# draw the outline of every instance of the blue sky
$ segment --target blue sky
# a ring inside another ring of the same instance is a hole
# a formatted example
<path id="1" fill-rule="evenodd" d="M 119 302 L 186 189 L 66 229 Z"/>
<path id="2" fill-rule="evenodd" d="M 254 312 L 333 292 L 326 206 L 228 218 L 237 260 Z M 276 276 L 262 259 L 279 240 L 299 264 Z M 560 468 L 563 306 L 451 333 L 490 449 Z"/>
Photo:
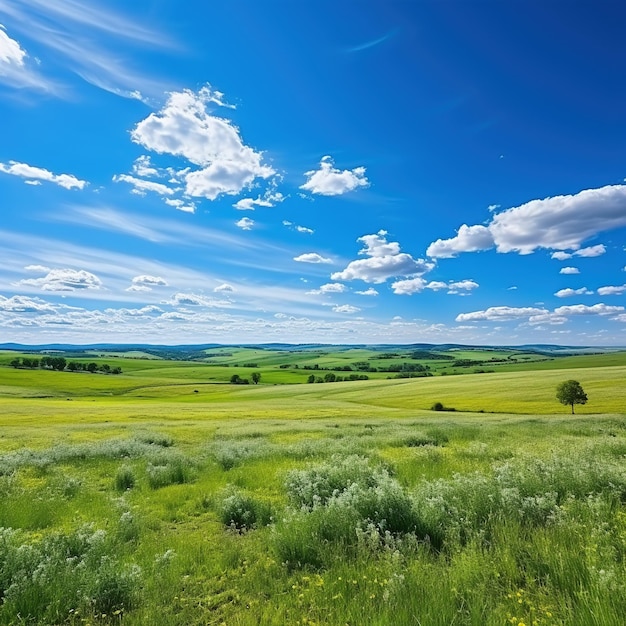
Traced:
<path id="1" fill-rule="evenodd" d="M 626 12 L 617 2 L 388 1 L 212 1 L 139 0 L 133 3 L 68 0 L 0 0 L 0 342 L 223 343 L 259 342 L 524 344 L 626 345 L 626 91 L 623 80 L 626 50 L 622 29 Z"/>

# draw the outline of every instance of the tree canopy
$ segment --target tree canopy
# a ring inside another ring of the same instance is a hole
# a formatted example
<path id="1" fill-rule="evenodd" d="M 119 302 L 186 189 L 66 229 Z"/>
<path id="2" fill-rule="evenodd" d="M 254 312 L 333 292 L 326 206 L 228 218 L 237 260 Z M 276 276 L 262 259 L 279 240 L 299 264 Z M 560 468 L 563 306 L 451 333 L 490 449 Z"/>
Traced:
<path id="1" fill-rule="evenodd" d="M 557 387 L 556 397 L 562 404 L 571 406 L 571 411 L 574 415 L 574 404 L 586 404 L 588 398 L 581 385 L 577 380 L 568 380 L 560 383 Z"/>

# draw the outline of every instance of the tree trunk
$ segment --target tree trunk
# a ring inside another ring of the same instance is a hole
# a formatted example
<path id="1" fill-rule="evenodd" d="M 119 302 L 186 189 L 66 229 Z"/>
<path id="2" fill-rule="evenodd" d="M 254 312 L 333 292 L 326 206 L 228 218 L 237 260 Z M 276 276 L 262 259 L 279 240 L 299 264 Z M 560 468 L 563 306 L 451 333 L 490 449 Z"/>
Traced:
<path id="1" fill-rule="evenodd" d="M 574 403 L 571 404 L 572 414 L 575 414 L 574 409 Z"/>

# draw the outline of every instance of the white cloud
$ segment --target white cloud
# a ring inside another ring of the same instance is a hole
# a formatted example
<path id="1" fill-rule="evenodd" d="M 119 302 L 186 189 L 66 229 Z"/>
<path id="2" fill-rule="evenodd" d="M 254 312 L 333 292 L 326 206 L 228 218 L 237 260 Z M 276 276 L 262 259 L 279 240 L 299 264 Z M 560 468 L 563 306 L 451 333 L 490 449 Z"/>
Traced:
<path id="1" fill-rule="evenodd" d="M 251 230 L 255 223 L 254 221 L 246 217 L 244 217 L 237 221 L 236 225 L 243 230 Z"/>
<path id="2" fill-rule="evenodd" d="M 130 285 L 126 290 L 127 292 L 131 292 L 135 293 L 140 292 L 149 292 L 153 290 L 149 287 L 144 285 Z"/>
<path id="3" fill-rule="evenodd" d="M 164 201 L 167 205 L 172 206 L 178 210 L 189 213 L 193 214 L 196 210 L 196 204 L 193 202 L 186 202 L 180 199 L 164 198 Z"/>
<path id="4" fill-rule="evenodd" d="M 379 292 L 375 289 L 371 287 L 366 290 L 362 291 L 356 291 L 355 293 L 359 295 L 368 296 L 378 296 Z"/>
<path id="5" fill-rule="evenodd" d="M 168 154 L 184 158 L 201 169 L 191 170 L 184 174 L 186 195 L 214 200 L 222 195 L 235 195 L 251 185 L 258 178 L 267 179 L 275 174 L 275 169 L 262 163 L 262 154 L 244 144 L 238 130 L 230 120 L 213 115 L 207 111 L 207 103 L 219 103 L 216 93 L 208 85 L 195 93 L 190 90 L 170 93 L 165 105 L 158 113 L 153 113 L 137 124 L 130 135 L 133 141 L 159 154 Z"/>
<path id="6" fill-rule="evenodd" d="M 231 285 L 227 283 L 224 283 L 216 287 L 212 290 L 216 293 L 233 293 L 235 292 L 235 288 Z"/>
<path id="7" fill-rule="evenodd" d="M 330 196 L 341 195 L 354 190 L 360 187 L 365 187 L 369 186 L 369 182 L 365 175 L 365 167 L 358 167 L 351 170 L 340 170 L 333 167 L 334 163 L 330 156 L 325 156 L 321 159 L 319 170 L 312 170 L 305 173 L 305 176 L 309 178 L 300 188 L 315 194 Z"/>
<path id="8" fill-rule="evenodd" d="M 542 324 L 559 325 L 566 323 L 568 320 L 568 318 L 560 315 L 556 315 L 547 311 L 546 313 L 535 315 L 530 316 L 528 320 L 529 325 L 534 326 L 538 326 Z"/>
<path id="9" fill-rule="evenodd" d="M 459 314 L 456 318 L 456 322 L 479 321 L 505 321 L 525 318 L 531 316 L 541 315 L 549 313 L 546 309 L 542 309 L 531 307 L 523 307 L 519 308 L 504 306 L 490 307 L 485 310 Z"/>
<path id="10" fill-rule="evenodd" d="M 587 288 L 583 287 L 578 289 L 565 288 L 558 291 L 553 295 L 560 298 L 576 296 L 577 295 L 592 295 L 594 292 L 587 289 Z"/>
<path id="11" fill-rule="evenodd" d="M 398 295 L 410 295 L 421 292 L 425 289 L 427 282 L 423 278 L 418 277 L 410 279 L 397 281 L 391 284 L 391 286 L 394 293 Z"/>
<path id="12" fill-rule="evenodd" d="M 251 198 L 244 198 L 237 201 L 233 206 L 235 208 L 239 210 L 255 210 L 255 206 L 266 207 L 274 207 L 277 203 L 282 202 L 285 198 L 282 193 L 269 190 L 263 197 L 259 196 L 255 199 Z"/>
<path id="13" fill-rule="evenodd" d="M 559 307 L 554 310 L 554 314 L 563 316 L 572 315 L 576 316 L 581 315 L 598 315 L 603 316 L 618 313 L 625 310 L 623 306 L 611 306 L 599 303 L 594 305 L 590 306 L 580 304 L 578 305 L 565 306 Z"/>
<path id="14" fill-rule="evenodd" d="M 437 240 L 428 248 L 429 256 L 452 256 L 459 252 L 486 249 L 494 245 L 499 253 L 515 252 L 529 254 L 540 248 L 578 251 L 578 256 L 596 256 L 604 252 L 604 246 L 594 246 L 579 250 L 582 243 L 601 232 L 626 226 L 626 186 L 615 185 L 585 190 L 573 195 L 557 196 L 529 202 L 495 214 L 488 226 L 462 226 L 456 237 L 446 240 Z M 559 255 L 553 257 L 562 260 L 569 257 Z M 494 242 L 489 246 L 489 234 Z"/>
<path id="15" fill-rule="evenodd" d="M 46 60 L 51 58 L 62 68 L 73 72 L 84 80 L 109 92 L 128 98 L 145 100 L 142 92 L 158 98 L 167 88 L 164 82 L 148 78 L 133 70 L 132 56 L 123 54 L 129 44 L 163 48 L 172 46 L 165 32 L 152 31 L 145 27 L 147 16 L 128 18 L 111 10 L 98 7 L 95 2 L 86 3 L 73 0 L 29 0 L 29 2 L 0 2 L 2 11 L 12 22 L 12 26 L 44 49 Z M 36 82 L 35 86 L 58 92 L 62 91 L 50 82 L 37 76 L 29 76 L 30 82 Z"/>
<path id="16" fill-rule="evenodd" d="M 306 234 L 313 234 L 314 230 L 310 228 L 299 225 L 294 224 L 294 223 L 287 220 L 283 220 L 282 224 L 286 227 L 301 233 Z"/>
<path id="17" fill-rule="evenodd" d="M 496 204 L 492 204 L 487 207 L 490 212 L 492 212 L 498 209 L 502 205 Z"/>
<path id="18" fill-rule="evenodd" d="M 565 267 L 561 269 L 559 273 L 561 274 L 570 275 L 579 274 L 580 272 L 578 268 L 574 267 Z"/>
<path id="19" fill-rule="evenodd" d="M 461 294 L 465 295 L 471 291 L 479 287 L 478 283 L 472 280 L 466 280 L 454 282 L 433 281 L 427 282 L 423 278 L 417 277 L 412 279 L 397 281 L 392 284 L 392 289 L 395 294 L 402 295 L 411 295 L 427 289 L 435 291 L 446 289 L 448 294 L 455 295 Z"/>
<path id="20" fill-rule="evenodd" d="M 151 291 L 153 287 L 169 286 L 168 285 L 167 281 L 161 277 L 149 275 L 141 275 L 133 277 L 131 286 L 126 291 Z"/>
<path id="21" fill-rule="evenodd" d="M 19 43 L 9 37 L 4 26 L 0 24 L 0 75 L 4 74 L 7 70 L 6 66 L 18 66 L 23 67 L 26 56 L 26 52 L 21 47 Z"/>
<path id="22" fill-rule="evenodd" d="M 84 270 L 62 269 L 51 269 L 45 276 L 35 279 L 26 279 L 19 281 L 18 285 L 26 285 L 40 288 L 45 291 L 70 291 L 88 289 L 99 289 L 103 286 L 101 280 L 95 275 Z"/>
<path id="23" fill-rule="evenodd" d="M 384 230 L 380 230 L 378 233 L 370 235 L 365 235 L 356 240 L 364 243 L 365 247 L 359 251 L 359 254 L 374 257 L 383 257 L 397 255 L 400 253 L 400 246 L 398 242 L 388 242 L 386 238 L 388 232 Z"/>
<path id="24" fill-rule="evenodd" d="M 561 261 L 570 259 L 574 255 L 571 253 L 567 253 L 562 251 L 558 251 L 553 253 L 552 252 L 551 258 L 554 259 L 559 260 Z"/>
<path id="25" fill-rule="evenodd" d="M 342 293 L 346 291 L 346 286 L 340 283 L 328 283 L 323 285 L 317 290 L 308 293 L 319 293 L 323 294 L 336 293 Z"/>
<path id="26" fill-rule="evenodd" d="M 51 268 L 50 268 L 46 266 L 40 265 L 34 264 L 36 265 L 28 265 L 23 268 L 27 271 L 41 273 L 45 272 L 49 272 Z"/>
<path id="27" fill-rule="evenodd" d="M 467 279 L 461 281 L 453 282 L 448 283 L 449 292 L 447 293 L 452 294 L 467 293 L 479 287 L 479 284 L 472 280 Z"/>
<path id="28" fill-rule="evenodd" d="M 619 286 L 609 286 L 601 287 L 597 289 L 597 293 L 602 296 L 609 295 L 620 295 L 626 292 L 626 285 Z"/>
<path id="29" fill-rule="evenodd" d="M 61 174 L 57 175 L 45 169 L 14 161 L 9 161 L 8 165 L 4 163 L 0 163 L 0 171 L 12 175 L 18 176 L 27 179 L 25 182 L 42 180 L 54 183 L 68 190 L 73 188 L 82 189 L 89 183 L 79 179 L 72 175 L 66 174 Z"/>
<path id="30" fill-rule="evenodd" d="M 160 170 L 153 165 L 151 159 L 149 155 L 143 155 L 138 157 L 133 164 L 132 170 L 134 174 L 143 177 L 160 177 L 162 174 Z"/>
<path id="31" fill-rule="evenodd" d="M 184 306 L 218 308 L 228 307 L 232 306 L 232 302 L 225 300 L 215 300 L 203 296 L 190 293 L 180 293 L 180 292 L 173 295 L 171 299 L 165 303 L 174 306 Z"/>
<path id="32" fill-rule="evenodd" d="M 388 242 L 386 238 L 387 232 L 381 229 L 377 234 L 361 236 L 357 241 L 362 242 L 366 245 L 359 253 L 369 257 L 365 259 L 360 259 L 350 262 L 346 268 L 342 271 L 331 274 L 331 280 L 349 281 L 357 279 L 365 282 L 378 284 L 385 282 L 388 278 L 403 276 L 413 278 L 423 275 L 433 269 L 434 265 L 421 259 L 414 259 L 411 255 L 400 252 L 400 245 L 396 242 Z"/>
<path id="33" fill-rule="evenodd" d="M 333 263 L 332 259 L 328 258 L 322 256 L 317 253 L 305 253 L 293 258 L 293 260 L 298 262 L 320 264 L 331 264 Z"/>
<path id="34" fill-rule="evenodd" d="M 602 244 L 593 246 L 579 249 L 574 252 L 574 255 L 582 257 L 595 257 L 600 256 L 606 253 L 606 247 Z"/>
<path id="35" fill-rule="evenodd" d="M 175 193 L 175 190 L 163 184 L 134 177 L 129 175 L 123 174 L 119 175 L 115 175 L 112 180 L 115 182 L 126 182 L 133 186 L 133 193 L 143 196 L 149 191 L 162 195 L 171 195 Z"/>
<path id="36" fill-rule="evenodd" d="M 459 228 L 455 237 L 447 240 L 440 239 L 430 244 L 426 252 L 427 255 L 434 258 L 451 258 L 462 252 L 471 252 L 488 249 L 494 245 L 494 240 L 489 228 L 481 225 L 471 226 L 464 225 Z"/>
<path id="37" fill-rule="evenodd" d="M 359 308 L 351 305 L 339 305 L 332 308 L 333 312 L 350 314 L 358 312 L 362 309 Z"/>
<path id="38" fill-rule="evenodd" d="M 41 313 L 55 311 L 54 307 L 49 303 L 37 298 L 32 298 L 16 295 L 9 298 L 0 295 L 0 311 L 16 313 Z"/>
<path id="39" fill-rule="evenodd" d="M 53 85 L 47 81 L 27 63 L 28 57 L 27 53 L 21 46 L 19 42 L 8 35 L 4 26 L 0 23 L 0 83 L 4 83 L 12 87 L 21 88 L 31 88 L 46 91 L 52 91 L 55 89 Z"/>

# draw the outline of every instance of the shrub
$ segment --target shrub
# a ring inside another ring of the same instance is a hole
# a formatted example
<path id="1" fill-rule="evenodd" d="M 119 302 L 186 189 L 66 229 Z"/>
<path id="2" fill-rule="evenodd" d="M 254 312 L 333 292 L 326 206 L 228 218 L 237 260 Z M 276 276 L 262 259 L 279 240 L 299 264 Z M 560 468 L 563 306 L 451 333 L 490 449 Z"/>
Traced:
<path id="1" fill-rule="evenodd" d="M 271 520 L 271 509 L 268 504 L 238 490 L 231 488 L 225 492 L 218 507 L 218 512 L 220 519 L 224 525 L 238 530 L 248 530 L 263 525 L 269 524 Z"/>
<path id="2" fill-rule="evenodd" d="M 0 623 L 7 624 L 57 624 L 66 622 L 68 615 L 79 612 L 85 616 L 95 612 L 101 615 L 116 610 L 126 610 L 136 605 L 140 598 L 141 572 L 137 566 L 125 567 L 114 558 L 105 555 L 116 549 L 104 531 L 96 530 L 91 526 L 84 526 L 66 534 L 57 533 L 46 536 L 38 541 L 34 541 L 11 529 L 0 529 Z"/>
<path id="3" fill-rule="evenodd" d="M 135 474 L 133 468 L 128 465 L 123 465 L 118 468 L 115 479 L 115 488 L 119 491 L 124 491 L 132 489 L 136 483 L 136 479 Z"/>
<path id="4" fill-rule="evenodd" d="M 152 463 L 148 464 L 147 469 L 148 483 L 153 490 L 174 484 L 182 484 L 190 482 L 194 477 L 194 473 L 190 463 L 185 458 L 174 458 L 163 464 L 153 465 Z"/>

